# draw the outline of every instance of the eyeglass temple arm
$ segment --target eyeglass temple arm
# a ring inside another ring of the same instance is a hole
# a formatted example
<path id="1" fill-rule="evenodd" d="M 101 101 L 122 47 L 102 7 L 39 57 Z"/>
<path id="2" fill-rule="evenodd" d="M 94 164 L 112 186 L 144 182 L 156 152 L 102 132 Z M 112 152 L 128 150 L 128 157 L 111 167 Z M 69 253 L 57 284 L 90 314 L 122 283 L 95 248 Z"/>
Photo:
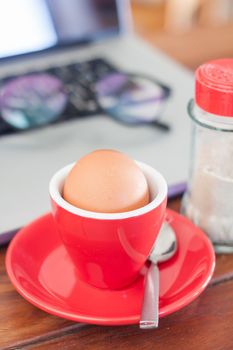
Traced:
<path id="1" fill-rule="evenodd" d="M 169 132 L 171 130 L 171 126 L 168 123 L 162 122 L 158 120 L 154 120 L 149 123 L 148 124 L 148 125 L 153 126 L 157 128 L 162 131 L 167 132 Z"/>

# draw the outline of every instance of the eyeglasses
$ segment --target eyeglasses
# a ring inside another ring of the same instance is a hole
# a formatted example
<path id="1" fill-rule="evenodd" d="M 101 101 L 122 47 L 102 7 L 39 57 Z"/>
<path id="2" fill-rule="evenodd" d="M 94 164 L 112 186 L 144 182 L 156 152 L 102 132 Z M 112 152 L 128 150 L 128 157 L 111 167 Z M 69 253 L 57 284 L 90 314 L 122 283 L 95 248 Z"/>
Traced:
<path id="1" fill-rule="evenodd" d="M 13 131 L 27 130 L 57 122 L 61 120 L 70 119 L 68 106 L 72 103 L 72 88 L 76 89 L 79 82 L 74 82 L 72 87 L 69 83 L 69 88 L 59 79 L 53 75 L 45 73 L 34 73 L 8 80 L 2 87 L 0 91 L 0 132 L 3 133 L 10 128 Z M 107 74 L 102 78 L 93 83 L 88 87 L 89 101 L 93 100 L 95 104 L 95 109 L 94 114 L 104 113 L 118 121 L 130 125 L 138 125 L 145 124 L 157 127 L 165 131 L 169 130 L 169 125 L 160 119 L 167 100 L 171 92 L 170 88 L 155 80 L 145 76 L 115 72 Z"/>

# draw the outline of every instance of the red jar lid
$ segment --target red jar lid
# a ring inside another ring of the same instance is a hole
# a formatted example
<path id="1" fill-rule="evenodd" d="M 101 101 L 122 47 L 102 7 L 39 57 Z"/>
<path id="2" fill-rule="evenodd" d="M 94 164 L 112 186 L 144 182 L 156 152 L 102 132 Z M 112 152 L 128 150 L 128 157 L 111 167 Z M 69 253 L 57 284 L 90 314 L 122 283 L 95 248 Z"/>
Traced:
<path id="1" fill-rule="evenodd" d="M 216 60 L 210 61 L 205 64 L 201 65 L 196 71 L 195 96 L 195 101 L 198 106 L 207 112 L 221 116 L 233 117 L 233 59 L 220 59 Z"/>

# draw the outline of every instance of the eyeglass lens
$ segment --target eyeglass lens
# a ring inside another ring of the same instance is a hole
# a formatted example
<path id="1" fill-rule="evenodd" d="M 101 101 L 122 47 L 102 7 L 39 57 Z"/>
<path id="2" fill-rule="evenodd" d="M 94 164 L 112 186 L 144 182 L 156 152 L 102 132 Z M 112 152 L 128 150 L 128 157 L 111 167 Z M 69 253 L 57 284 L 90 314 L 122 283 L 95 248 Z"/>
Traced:
<path id="1" fill-rule="evenodd" d="M 32 128 L 46 124 L 56 120 L 64 110 L 67 102 L 67 97 L 63 89 L 63 83 L 57 78 L 48 74 L 32 74 L 13 79 L 6 83 L 1 90 L 0 97 L 0 107 L 2 119 L 13 127 L 19 129 L 25 129 Z"/>
<path id="2" fill-rule="evenodd" d="M 102 109 L 115 118 L 124 122 L 135 124 L 140 123 L 150 123 L 159 118 L 161 115 L 169 91 L 165 89 L 160 85 L 153 81 L 143 77 L 138 76 L 134 76 L 118 73 L 113 73 L 106 76 L 96 84 L 96 93 L 98 102 Z"/>

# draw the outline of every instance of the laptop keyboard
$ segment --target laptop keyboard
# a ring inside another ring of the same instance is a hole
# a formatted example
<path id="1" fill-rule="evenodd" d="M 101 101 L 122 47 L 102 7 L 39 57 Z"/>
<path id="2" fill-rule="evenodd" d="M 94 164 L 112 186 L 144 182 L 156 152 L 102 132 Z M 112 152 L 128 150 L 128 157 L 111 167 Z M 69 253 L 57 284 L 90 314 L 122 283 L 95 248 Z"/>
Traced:
<path id="1" fill-rule="evenodd" d="M 94 90 L 95 90 L 95 83 L 106 75 L 118 71 L 115 67 L 105 60 L 100 58 L 97 58 L 92 60 L 70 64 L 62 66 L 54 66 L 47 69 L 43 69 L 43 71 L 34 71 L 28 72 L 24 75 L 35 73 L 47 73 L 57 77 L 63 82 L 65 92 L 67 93 L 69 97 L 67 105 L 65 110 L 59 118 L 58 122 L 97 114 L 100 111 L 96 102 Z M 12 133 L 17 131 L 5 125 L 0 128 L 1 134 L 6 133 L 4 134 Z M 12 77 L 5 78 L 0 81 L 0 88 L 8 81 L 19 76 L 10 76 Z M 4 121 L 0 121 L 1 125 Z"/>
<path id="2" fill-rule="evenodd" d="M 69 96 L 69 104 L 66 110 L 67 117 L 78 116 L 83 116 L 97 113 L 99 109 L 95 101 L 94 95 L 95 83 L 109 73 L 116 72 L 116 68 L 115 68 L 106 61 L 102 59 L 95 59 L 85 62 L 72 64 L 61 67 L 57 67 L 49 68 L 46 72 L 56 76 L 63 81 L 65 89 Z"/>

